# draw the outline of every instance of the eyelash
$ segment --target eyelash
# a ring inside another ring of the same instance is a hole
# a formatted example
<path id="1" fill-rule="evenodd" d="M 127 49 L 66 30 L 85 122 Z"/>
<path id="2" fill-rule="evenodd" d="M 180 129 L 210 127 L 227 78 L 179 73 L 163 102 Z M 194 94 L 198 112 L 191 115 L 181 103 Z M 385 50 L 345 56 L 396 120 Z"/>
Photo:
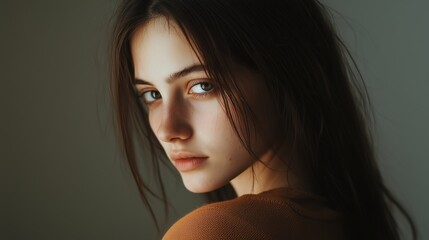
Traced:
<path id="1" fill-rule="evenodd" d="M 213 94 L 215 90 L 215 86 L 211 82 L 207 81 L 200 81 L 193 84 L 192 85 L 189 89 L 188 92 L 194 87 L 198 85 L 205 84 L 209 84 L 211 87 L 211 89 L 206 92 L 202 93 L 193 93 L 194 97 L 197 98 L 203 98 L 208 96 L 209 95 Z M 159 92 L 155 90 L 146 90 L 148 91 L 143 91 L 140 93 L 138 93 L 138 98 L 143 98 L 143 100 L 144 104 L 148 105 L 148 106 L 156 102 L 157 100 L 162 98 L 163 97 L 159 97 L 159 98 L 149 102 L 144 99 L 145 96 L 144 95 L 148 93 Z"/>

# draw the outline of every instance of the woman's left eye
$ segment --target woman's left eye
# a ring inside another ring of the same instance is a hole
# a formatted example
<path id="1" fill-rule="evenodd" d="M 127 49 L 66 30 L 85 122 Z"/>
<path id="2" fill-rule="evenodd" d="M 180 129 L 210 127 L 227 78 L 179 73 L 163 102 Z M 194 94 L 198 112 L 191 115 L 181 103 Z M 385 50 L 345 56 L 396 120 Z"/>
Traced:
<path id="1" fill-rule="evenodd" d="M 209 92 L 214 88 L 213 84 L 212 84 L 208 82 L 201 82 L 192 86 L 190 90 L 191 93 L 203 94 Z"/>

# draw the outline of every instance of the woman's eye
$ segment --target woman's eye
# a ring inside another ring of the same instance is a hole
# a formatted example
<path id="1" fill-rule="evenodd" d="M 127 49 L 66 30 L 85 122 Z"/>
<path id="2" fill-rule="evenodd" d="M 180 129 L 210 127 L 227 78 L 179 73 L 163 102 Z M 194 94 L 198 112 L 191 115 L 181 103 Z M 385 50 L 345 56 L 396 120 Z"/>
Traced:
<path id="1" fill-rule="evenodd" d="M 141 96 L 142 96 L 145 103 L 151 103 L 158 99 L 162 98 L 161 97 L 160 93 L 158 91 L 150 90 L 151 91 L 146 91 L 141 94 Z"/>
<path id="2" fill-rule="evenodd" d="M 201 94 L 206 93 L 212 90 L 213 89 L 213 85 L 211 83 L 207 82 L 201 82 L 196 84 L 191 87 L 190 92 L 193 93 Z"/>

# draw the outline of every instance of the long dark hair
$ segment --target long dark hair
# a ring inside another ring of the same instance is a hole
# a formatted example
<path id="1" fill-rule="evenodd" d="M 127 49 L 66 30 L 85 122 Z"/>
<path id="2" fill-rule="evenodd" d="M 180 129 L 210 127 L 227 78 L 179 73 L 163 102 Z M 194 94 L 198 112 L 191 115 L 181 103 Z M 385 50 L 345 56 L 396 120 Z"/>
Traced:
<path id="1" fill-rule="evenodd" d="M 178 25 L 195 51 L 199 54 L 209 76 L 220 88 L 220 96 L 224 100 L 226 112 L 243 145 L 251 152 L 249 145 L 249 127 L 253 121 L 249 108 L 232 76 L 231 63 L 237 62 L 261 75 L 271 94 L 277 117 L 285 124 L 279 130 L 288 148 L 288 161 L 299 161 L 305 166 L 310 180 L 319 194 L 327 198 L 330 206 L 344 214 L 346 232 L 348 239 L 399 239 L 399 229 L 392 213 L 393 205 L 403 214 L 410 224 L 414 240 L 416 236 L 415 225 L 409 215 L 384 184 L 375 159 L 372 138 L 373 122 L 371 106 L 365 86 L 353 60 L 331 24 L 329 13 L 323 5 L 316 0 L 285 0 L 279 1 L 235 0 L 125 0 L 118 9 L 112 44 L 111 85 L 118 138 L 142 198 L 156 222 L 155 214 L 148 200 L 148 194 L 156 194 L 143 181 L 139 171 L 138 152 L 143 143 L 152 160 L 153 169 L 160 183 L 161 199 L 166 196 L 162 183 L 159 165 L 166 156 L 149 125 L 146 111 L 137 98 L 133 84 L 134 70 L 130 48 L 130 41 L 136 28 L 157 17 L 164 17 Z M 211 202 L 235 197 L 232 187 L 228 185 L 209 194 Z M 239 122 L 232 120 L 232 110 L 238 112 Z"/>

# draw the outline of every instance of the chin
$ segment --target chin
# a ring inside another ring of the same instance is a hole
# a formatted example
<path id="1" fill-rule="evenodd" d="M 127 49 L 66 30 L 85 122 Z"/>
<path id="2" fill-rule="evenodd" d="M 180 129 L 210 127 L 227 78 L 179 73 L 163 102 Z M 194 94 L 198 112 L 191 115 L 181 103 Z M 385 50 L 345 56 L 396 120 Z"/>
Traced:
<path id="1" fill-rule="evenodd" d="M 196 193 L 205 193 L 213 191 L 220 188 L 227 184 L 220 184 L 222 183 L 217 184 L 214 182 L 209 180 L 205 181 L 201 181 L 197 179 L 186 179 L 186 177 L 182 177 L 183 182 L 186 189 L 191 192 Z"/>

